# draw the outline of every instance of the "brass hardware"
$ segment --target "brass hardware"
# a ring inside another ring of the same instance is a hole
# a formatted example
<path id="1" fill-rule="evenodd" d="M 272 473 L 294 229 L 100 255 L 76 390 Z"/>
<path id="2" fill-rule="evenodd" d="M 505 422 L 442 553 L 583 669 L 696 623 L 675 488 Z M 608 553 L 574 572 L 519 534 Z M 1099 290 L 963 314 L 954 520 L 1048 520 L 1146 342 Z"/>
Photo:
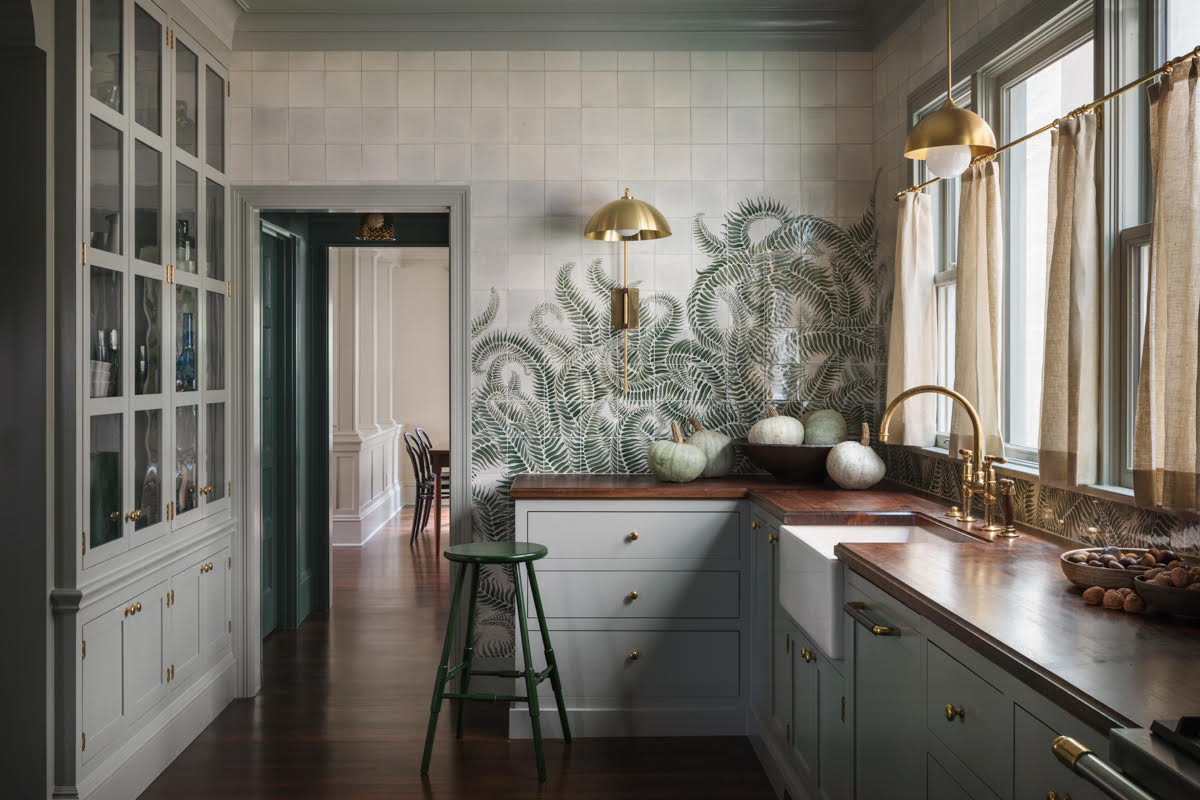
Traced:
<path id="1" fill-rule="evenodd" d="M 227 559 L 227 569 L 231 569 L 232 565 L 232 558 L 230 555 Z M 636 591 L 634 594 L 636 595 Z"/>
<path id="2" fill-rule="evenodd" d="M 806 663 L 811 663 L 816 660 L 816 653 L 806 648 L 802 650 L 802 655 Z"/>
<path id="3" fill-rule="evenodd" d="M 757 520 L 752 520 L 751 524 L 751 528 L 753 529 L 757 529 L 761 526 Z"/>
<path id="4" fill-rule="evenodd" d="M 985 520 L 980 530 L 991 533 L 998 533 L 1004 531 L 1004 525 L 997 521 L 997 516 L 1000 494 L 995 465 L 1007 463 L 1003 456 L 995 455 L 986 455 L 984 459 L 984 500 Z"/>
<path id="5" fill-rule="evenodd" d="M 638 660 L 640 657 L 640 652 L 636 649 L 629 651 L 628 658 L 629 660 L 634 661 Z"/>
<path id="6" fill-rule="evenodd" d="M 961 706 L 955 706 L 952 704 L 947 704 L 945 707 L 945 716 L 948 722 L 953 722 L 956 718 L 965 720 L 965 709 Z"/>
<path id="7" fill-rule="evenodd" d="M 228 297 L 232 297 L 232 294 L 231 281 L 227 281 L 226 293 Z"/>
<path id="8" fill-rule="evenodd" d="M 1000 503 L 1001 530 L 997 535 L 1004 538 L 1016 538 L 1020 536 L 1015 527 L 1015 480 L 1008 478 L 1003 478 L 998 481 L 1000 496 Z"/>
<path id="9" fill-rule="evenodd" d="M 638 531 L 634 530 L 636 531 L 631 531 L 628 535 L 627 539 L 630 541 L 636 541 L 639 537 Z"/>
<path id="10" fill-rule="evenodd" d="M 125 518 L 127 522 L 140 520 L 142 516 L 142 512 L 141 509 L 136 509 L 133 511 L 125 514 Z"/>
<path id="11" fill-rule="evenodd" d="M 86 555 L 87 549 L 87 536 L 86 531 L 81 531 L 81 555 Z"/>
<path id="12" fill-rule="evenodd" d="M 627 596 L 628 600 L 632 601 L 637 599 L 639 597 L 639 593 L 635 590 L 631 590 Z"/>
<path id="13" fill-rule="evenodd" d="M 86 265 L 86 252 L 87 246 L 85 241 L 81 245 L 81 265 Z"/>
<path id="14" fill-rule="evenodd" d="M 790 722 L 785 722 L 785 741 L 790 744 L 791 742 L 791 729 Z"/>
<path id="15" fill-rule="evenodd" d="M 844 695 L 841 698 L 841 722 L 845 722 L 846 699 Z"/>
<path id="16" fill-rule="evenodd" d="M 230 480 L 227 485 L 227 497 L 231 497 L 232 495 L 232 483 Z"/>
<path id="17" fill-rule="evenodd" d="M 86 640 L 82 640 L 81 645 L 81 659 L 86 659 Z"/>
<path id="18" fill-rule="evenodd" d="M 86 732 L 81 732 L 81 738 L 82 750 L 86 752 Z"/>
<path id="19" fill-rule="evenodd" d="M 140 612 L 142 609 L 142 605 L 139 600 L 135 605 L 134 609 L 135 613 Z"/>
<path id="20" fill-rule="evenodd" d="M 120 521 L 122 515 L 120 511 L 115 511 L 110 513 L 109 518 L 110 516 L 110 521 L 116 522 Z"/>
<path id="21" fill-rule="evenodd" d="M 232 631 L 232 624 L 231 620 L 227 620 L 227 625 L 228 633 L 232 634 L 231 633 Z"/>
<path id="22" fill-rule="evenodd" d="M 962 515 L 960 511 L 958 506 L 951 506 L 948 512 L 946 512 L 944 516 L 954 519 L 961 519 Z"/>
<path id="23" fill-rule="evenodd" d="M 771 544 L 777 543 L 779 540 L 779 536 L 776 534 L 768 534 L 768 543 Z"/>
<path id="24" fill-rule="evenodd" d="M 231 97 L 231 81 L 227 80 L 227 97 Z"/>
<path id="25" fill-rule="evenodd" d="M 790 653 L 790 634 L 785 633 L 785 653 Z"/>
<path id="26" fill-rule="evenodd" d="M 848 601 L 843 606 L 843 610 L 866 628 L 875 636 L 901 636 L 901 628 L 880 625 L 868 618 L 863 611 L 867 605 L 860 601 Z"/>
<path id="27" fill-rule="evenodd" d="M 132 606 L 126 606 L 124 609 L 124 616 L 127 617 L 134 613 Z"/>
<path id="28" fill-rule="evenodd" d="M 1052 742 L 1052 751 L 1059 761 L 1073 770 L 1079 758 L 1092 752 L 1089 748 L 1071 737 L 1059 736 Z"/>
<path id="29" fill-rule="evenodd" d="M 1047 800 L 1071 800 L 1070 795 L 1064 794 L 1060 795 L 1054 791 L 1050 791 L 1047 795 Z"/>

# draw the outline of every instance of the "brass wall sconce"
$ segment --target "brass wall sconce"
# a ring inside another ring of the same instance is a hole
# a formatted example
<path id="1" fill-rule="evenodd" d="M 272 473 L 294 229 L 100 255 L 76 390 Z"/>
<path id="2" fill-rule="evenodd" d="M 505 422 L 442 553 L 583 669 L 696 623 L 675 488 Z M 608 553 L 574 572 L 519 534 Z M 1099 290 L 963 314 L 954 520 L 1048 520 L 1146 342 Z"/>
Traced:
<path id="1" fill-rule="evenodd" d="M 623 196 L 602 206 L 589 220 L 585 229 L 585 238 L 604 241 L 622 241 L 623 248 L 622 286 L 613 288 L 611 298 L 611 330 L 623 330 L 624 364 L 623 392 L 628 393 L 628 330 L 639 328 L 639 289 L 628 287 L 628 242 L 664 238 L 671 235 L 671 230 L 663 214 L 646 202 L 633 198 L 627 187 Z"/>

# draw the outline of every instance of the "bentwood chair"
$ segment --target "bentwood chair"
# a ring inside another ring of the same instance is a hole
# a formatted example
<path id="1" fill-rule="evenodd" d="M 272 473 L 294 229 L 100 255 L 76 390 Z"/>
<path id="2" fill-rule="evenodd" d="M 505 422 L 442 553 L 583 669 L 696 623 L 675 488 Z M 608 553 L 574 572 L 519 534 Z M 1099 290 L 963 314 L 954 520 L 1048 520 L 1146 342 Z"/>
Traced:
<path id="1" fill-rule="evenodd" d="M 416 492 L 410 541 L 410 545 L 414 543 L 418 533 L 424 529 L 433 500 L 434 490 L 432 473 L 427 452 L 420 438 L 411 433 L 404 433 L 406 451 L 410 459 L 416 484 Z"/>

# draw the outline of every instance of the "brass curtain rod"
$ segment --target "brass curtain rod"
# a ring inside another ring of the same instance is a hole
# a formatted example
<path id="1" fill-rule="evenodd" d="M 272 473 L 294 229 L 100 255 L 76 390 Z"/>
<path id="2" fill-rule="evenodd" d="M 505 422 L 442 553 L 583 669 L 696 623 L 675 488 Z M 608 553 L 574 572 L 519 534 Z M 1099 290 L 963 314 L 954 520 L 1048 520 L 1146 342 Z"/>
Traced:
<path id="1" fill-rule="evenodd" d="M 972 158 L 970 166 L 992 160 L 1000 154 L 1058 126 L 1062 121 L 1074 118 L 1093 111 L 1111 100 L 1156 78 L 1161 75 L 1170 73 L 1175 66 L 1190 59 L 1200 57 L 1200 45 L 1191 51 L 1167 61 L 1160 67 L 1101 97 L 1090 102 L 1043 126 L 999 147 L 991 153 Z M 943 179 L 939 177 L 934 177 L 929 180 L 900 191 L 892 197 L 898 202 L 905 194 L 919 191 Z"/>

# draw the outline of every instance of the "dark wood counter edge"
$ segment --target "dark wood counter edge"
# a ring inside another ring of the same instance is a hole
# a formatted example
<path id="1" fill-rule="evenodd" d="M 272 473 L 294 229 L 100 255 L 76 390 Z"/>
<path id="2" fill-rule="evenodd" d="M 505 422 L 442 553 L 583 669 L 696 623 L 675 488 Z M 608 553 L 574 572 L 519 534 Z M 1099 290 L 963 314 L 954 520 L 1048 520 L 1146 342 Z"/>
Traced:
<path id="1" fill-rule="evenodd" d="M 834 550 L 836 556 L 851 570 L 917 613 L 933 622 L 950 635 L 1063 708 L 1100 733 L 1107 735 L 1110 728 L 1138 728 L 1139 724 L 1102 703 L 995 638 L 944 608 L 839 543 Z"/>

